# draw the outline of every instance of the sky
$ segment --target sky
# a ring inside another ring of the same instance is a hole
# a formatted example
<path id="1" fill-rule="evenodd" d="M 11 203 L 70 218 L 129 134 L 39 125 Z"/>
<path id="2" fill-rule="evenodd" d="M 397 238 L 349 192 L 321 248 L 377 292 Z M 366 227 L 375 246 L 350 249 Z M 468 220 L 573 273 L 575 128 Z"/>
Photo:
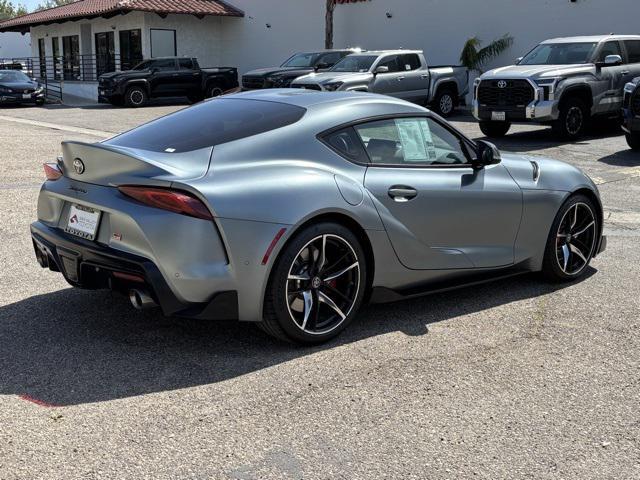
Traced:
<path id="1" fill-rule="evenodd" d="M 15 4 L 21 4 L 25 6 L 29 12 L 33 11 L 41 2 L 41 0 L 19 0 L 12 2 Z"/>

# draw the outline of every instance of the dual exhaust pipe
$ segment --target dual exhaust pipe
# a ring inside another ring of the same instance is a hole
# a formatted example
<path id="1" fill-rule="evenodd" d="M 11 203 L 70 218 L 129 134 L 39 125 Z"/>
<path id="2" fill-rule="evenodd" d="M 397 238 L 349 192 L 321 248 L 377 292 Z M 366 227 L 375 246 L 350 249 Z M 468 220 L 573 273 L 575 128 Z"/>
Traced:
<path id="1" fill-rule="evenodd" d="M 142 290 L 136 289 L 130 289 L 129 292 L 129 299 L 133 307 L 138 310 L 147 310 L 153 308 L 158 307 L 157 303 L 153 299 L 147 292 Z"/>

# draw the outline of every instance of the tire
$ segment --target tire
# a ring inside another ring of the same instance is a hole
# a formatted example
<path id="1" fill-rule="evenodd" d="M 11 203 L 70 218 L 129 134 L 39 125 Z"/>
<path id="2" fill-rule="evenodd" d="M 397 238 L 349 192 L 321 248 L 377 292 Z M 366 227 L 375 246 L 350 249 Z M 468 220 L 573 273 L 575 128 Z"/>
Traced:
<path id="1" fill-rule="evenodd" d="M 145 89 L 139 86 L 132 86 L 127 89 L 124 98 L 126 106 L 136 108 L 144 106 L 148 102 L 148 97 L 147 93 Z"/>
<path id="2" fill-rule="evenodd" d="M 451 89 L 444 88 L 439 90 L 432 104 L 432 109 L 438 114 L 443 117 L 450 117 L 454 113 L 456 105 L 456 101 L 454 93 Z"/>
<path id="3" fill-rule="evenodd" d="M 364 300 L 367 274 L 365 254 L 356 236 L 344 226 L 333 223 L 319 223 L 305 228 L 297 234 L 286 244 L 275 263 L 266 289 L 263 320 L 259 325 L 261 329 L 273 337 L 287 342 L 303 344 L 316 344 L 328 341 L 336 336 L 350 324 Z M 321 253 L 323 244 L 325 253 L 323 263 Z M 300 277 L 300 279 L 291 279 L 291 275 Z M 292 290 L 299 293 L 291 295 Z"/>
<path id="4" fill-rule="evenodd" d="M 586 105 L 580 98 L 570 98 L 561 104 L 559 116 L 558 120 L 553 122 L 552 127 L 556 135 L 562 139 L 571 140 L 575 140 L 579 138 L 583 135 L 589 120 L 589 113 Z"/>
<path id="5" fill-rule="evenodd" d="M 484 135 L 490 138 L 500 138 L 505 136 L 511 127 L 511 123 L 507 122 L 480 121 L 479 124 L 480 129 Z"/>
<path id="6" fill-rule="evenodd" d="M 554 282 L 573 281 L 583 276 L 595 252 L 597 245 L 600 229 L 596 206 L 592 200 L 584 195 L 578 194 L 570 197 L 559 210 L 552 225 L 545 248 L 542 272 L 547 279 Z M 577 220 L 574 220 L 576 209 L 578 213 Z"/>
<path id="7" fill-rule="evenodd" d="M 626 140 L 630 148 L 634 150 L 640 150 L 640 134 L 635 133 L 637 134 L 626 134 Z"/>
<path id="8" fill-rule="evenodd" d="M 214 84 L 212 85 L 207 86 L 205 94 L 206 98 L 213 98 L 222 95 L 224 92 L 223 88 L 218 85 Z"/>

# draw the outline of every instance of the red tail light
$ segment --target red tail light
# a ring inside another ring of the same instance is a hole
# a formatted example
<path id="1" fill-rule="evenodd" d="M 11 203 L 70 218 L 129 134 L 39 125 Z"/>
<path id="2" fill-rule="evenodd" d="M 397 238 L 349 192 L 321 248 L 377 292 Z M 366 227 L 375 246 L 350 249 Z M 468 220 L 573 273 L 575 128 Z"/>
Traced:
<path id="1" fill-rule="evenodd" d="M 63 176 L 63 174 L 58 164 L 54 163 L 44 163 L 43 165 L 45 173 L 47 180 L 55 181 Z"/>
<path id="2" fill-rule="evenodd" d="M 154 187 L 128 186 L 122 186 L 118 188 L 120 192 L 140 202 L 153 207 L 206 220 L 212 220 L 213 216 L 201 200 L 186 192 Z"/>

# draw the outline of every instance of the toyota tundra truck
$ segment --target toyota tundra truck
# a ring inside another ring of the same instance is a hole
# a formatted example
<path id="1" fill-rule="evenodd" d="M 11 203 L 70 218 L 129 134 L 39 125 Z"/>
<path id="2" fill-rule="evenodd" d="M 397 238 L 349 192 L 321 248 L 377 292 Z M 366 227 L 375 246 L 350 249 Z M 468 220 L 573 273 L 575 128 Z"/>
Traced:
<path id="1" fill-rule="evenodd" d="M 295 79 L 291 85 L 292 88 L 302 88 L 323 91 L 362 91 L 389 95 L 417 103 L 430 105 L 434 111 L 445 117 L 450 116 L 468 93 L 468 69 L 460 66 L 428 66 L 422 50 L 391 50 L 389 51 L 372 51 L 352 54 L 345 57 L 326 72 L 312 73 Z"/>
<path id="2" fill-rule="evenodd" d="M 561 138 L 572 140 L 580 138 L 592 117 L 618 117 L 622 104 L 624 85 L 640 74 L 640 35 L 608 35 L 559 38 L 544 41 L 518 60 L 515 65 L 490 70 L 474 81 L 473 113 L 483 133 L 489 137 L 502 137 L 508 132 L 512 123 L 534 123 L 552 126 L 554 132 Z"/>

